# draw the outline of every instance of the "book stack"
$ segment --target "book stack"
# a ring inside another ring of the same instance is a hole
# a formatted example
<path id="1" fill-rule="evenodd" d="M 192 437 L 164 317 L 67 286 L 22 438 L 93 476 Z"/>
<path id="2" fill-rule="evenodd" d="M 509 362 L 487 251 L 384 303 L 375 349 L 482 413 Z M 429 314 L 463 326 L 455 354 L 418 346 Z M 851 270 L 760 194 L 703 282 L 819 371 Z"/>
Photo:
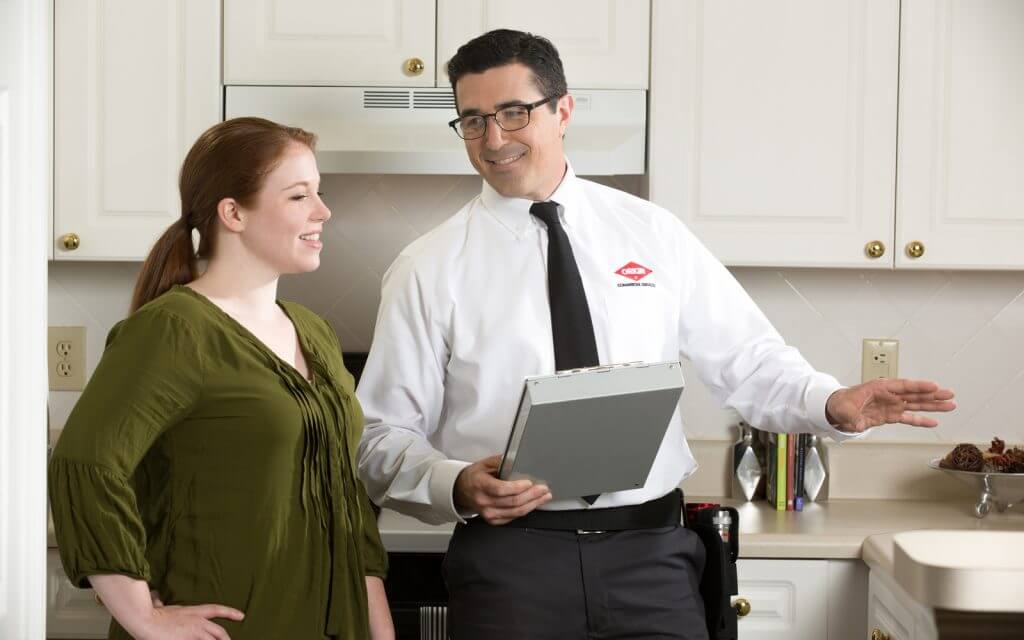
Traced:
<path id="1" fill-rule="evenodd" d="M 810 434 L 779 434 L 762 432 L 762 438 L 766 440 L 765 455 L 766 480 L 765 497 L 779 511 L 802 511 L 806 495 L 804 488 L 805 464 L 810 443 Z"/>

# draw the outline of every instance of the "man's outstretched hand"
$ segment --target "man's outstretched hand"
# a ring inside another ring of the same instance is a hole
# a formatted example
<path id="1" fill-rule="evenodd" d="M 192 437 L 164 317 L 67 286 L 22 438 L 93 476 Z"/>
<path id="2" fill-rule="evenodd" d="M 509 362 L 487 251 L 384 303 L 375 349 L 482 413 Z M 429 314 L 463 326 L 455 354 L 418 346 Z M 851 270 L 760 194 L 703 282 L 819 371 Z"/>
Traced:
<path id="1" fill-rule="evenodd" d="M 953 390 L 941 389 L 937 383 L 925 380 L 891 379 L 882 378 L 851 387 L 838 390 L 829 397 L 826 404 L 826 413 L 829 420 L 839 430 L 849 432 L 862 432 L 869 428 L 881 425 L 898 423 L 928 428 L 937 426 L 937 420 L 915 414 L 918 412 L 949 412 L 956 408 Z"/>

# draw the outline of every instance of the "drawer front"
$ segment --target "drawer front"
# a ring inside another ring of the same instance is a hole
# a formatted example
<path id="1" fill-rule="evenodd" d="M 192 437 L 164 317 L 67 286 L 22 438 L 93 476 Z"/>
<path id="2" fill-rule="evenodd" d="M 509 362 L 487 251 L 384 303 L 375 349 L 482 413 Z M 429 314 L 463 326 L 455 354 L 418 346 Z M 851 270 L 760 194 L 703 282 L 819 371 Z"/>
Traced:
<path id="1" fill-rule="evenodd" d="M 780 560 L 740 559 L 737 564 L 738 584 L 738 597 L 747 599 L 751 606 L 750 613 L 738 621 L 739 637 L 761 640 L 791 640 L 795 638 L 827 638 L 828 575 L 827 562 L 820 560 Z"/>

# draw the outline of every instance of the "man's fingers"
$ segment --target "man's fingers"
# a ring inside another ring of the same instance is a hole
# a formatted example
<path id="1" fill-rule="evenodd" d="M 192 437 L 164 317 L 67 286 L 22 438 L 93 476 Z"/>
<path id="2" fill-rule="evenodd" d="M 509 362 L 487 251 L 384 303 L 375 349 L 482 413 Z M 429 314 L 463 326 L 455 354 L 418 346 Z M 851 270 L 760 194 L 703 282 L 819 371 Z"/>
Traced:
<path id="1" fill-rule="evenodd" d="M 514 495 L 505 496 L 493 499 L 490 506 L 498 508 L 514 508 L 522 506 L 534 501 L 551 492 L 546 485 L 534 485 L 527 490 Z"/>
<path id="2" fill-rule="evenodd" d="M 491 498 L 498 498 L 508 496 L 516 495 L 529 489 L 534 484 L 529 480 L 504 481 L 490 476 L 481 476 L 480 481 L 479 488 Z"/>
<path id="3" fill-rule="evenodd" d="M 938 425 L 938 421 L 929 417 L 921 416 L 909 412 L 905 412 L 900 419 L 900 423 L 914 426 L 930 428 Z"/>
<path id="4" fill-rule="evenodd" d="M 480 515 L 489 523 L 493 525 L 502 525 L 527 514 L 551 500 L 551 493 L 545 493 L 540 497 L 517 507 L 511 508 L 499 508 L 489 507 L 481 511 Z"/>
<path id="5" fill-rule="evenodd" d="M 957 406 L 956 403 L 948 401 L 933 401 L 931 402 L 908 402 L 905 406 L 905 411 L 945 412 L 954 410 Z"/>
<path id="6" fill-rule="evenodd" d="M 953 399 L 955 395 L 952 390 L 946 389 L 941 389 L 930 393 L 916 393 L 894 394 L 902 400 L 908 402 L 948 401 Z"/>

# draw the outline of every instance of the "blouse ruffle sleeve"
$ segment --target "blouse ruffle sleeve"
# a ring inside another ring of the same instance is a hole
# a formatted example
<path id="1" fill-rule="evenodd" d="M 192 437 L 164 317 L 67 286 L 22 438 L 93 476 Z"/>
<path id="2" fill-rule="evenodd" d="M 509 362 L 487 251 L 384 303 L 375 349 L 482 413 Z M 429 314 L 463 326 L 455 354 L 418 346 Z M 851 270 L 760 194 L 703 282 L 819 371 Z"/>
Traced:
<path id="1" fill-rule="evenodd" d="M 159 308 L 143 308 L 111 329 L 102 358 L 69 417 L 48 465 L 49 494 L 58 548 L 66 574 L 75 586 L 90 587 L 87 576 L 99 574 L 121 574 L 151 581 L 150 568 L 145 558 L 146 536 L 131 481 L 134 471 L 157 438 L 187 415 L 200 396 L 203 378 L 202 358 L 197 339 L 185 320 Z"/>

